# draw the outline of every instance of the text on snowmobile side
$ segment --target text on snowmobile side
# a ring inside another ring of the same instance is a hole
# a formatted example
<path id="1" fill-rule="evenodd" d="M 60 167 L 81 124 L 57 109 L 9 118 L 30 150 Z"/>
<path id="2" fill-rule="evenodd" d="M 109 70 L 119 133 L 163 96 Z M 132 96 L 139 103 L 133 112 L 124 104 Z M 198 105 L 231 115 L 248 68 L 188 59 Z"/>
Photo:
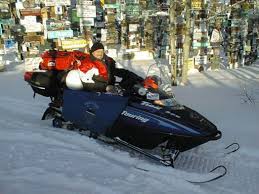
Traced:
<path id="1" fill-rule="evenodd" d="M 135 119 L 141 121 L 143 123 L 145 123 L 151 119 L 149 119 L 145 118 L 139 115 L 135 115 L 126 111 L 123 111 L 121 114 L 127 117 Z"/>

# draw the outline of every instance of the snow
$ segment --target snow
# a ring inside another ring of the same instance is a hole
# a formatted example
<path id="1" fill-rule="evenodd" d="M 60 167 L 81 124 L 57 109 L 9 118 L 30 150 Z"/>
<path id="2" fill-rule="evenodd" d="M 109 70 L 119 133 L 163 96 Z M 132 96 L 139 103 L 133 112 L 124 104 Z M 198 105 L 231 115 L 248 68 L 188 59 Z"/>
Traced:
<path id="1" fill-rule="evenodd" d="M 86 137 L 74 132 L 63 129 L 52 128 L 50 120 L 42 121 L 41 117 L 49 102 L 48 98 L 37 95 L 34 100 L 31 88 L 23 80 L 24 66 L 15 59 L 15 55 L 11 51 L 2 57 L 6 61 L 6 72 L 0 72 L 0 165 L 0 194 L 7 194 L 69 194 L 73 193 L 80 194 L 95 194 L 104 193 L 108 194 L 125 193 L 143 194 L 172 193 L 184 194 L 189 193 L 257 193 L 259 189 L 259 140 L 259 63 L 252 66 L 231 70 L 208 71 L 204 73 L 191 73 L 189 79 L 189 85 L 174 87 L 174 91 L 178 101 L 196 110 L 211 120 L 224 133 L 220 140 L 208 143 L 186 152 L 180 155 L 175 169 L 161 166 L 127 150 Z M 229 171 L 226 176 L 216 181 L 204 184 L 193 184 L 183 180 L 188 178 L 199 177 L 197 172 L 207 172 L 217 165 L 225 165 Z M 220 153 L 224 147 L 233 142 L 238 142 L 241 147 L 239 151 L 224 157 Z M 133 166 L 151 169 L 150 172 L 139 170 Z M 134 69 L 133 63 L 130 68 Z M 145 70 L 144 66 L 141 71 Z"/>

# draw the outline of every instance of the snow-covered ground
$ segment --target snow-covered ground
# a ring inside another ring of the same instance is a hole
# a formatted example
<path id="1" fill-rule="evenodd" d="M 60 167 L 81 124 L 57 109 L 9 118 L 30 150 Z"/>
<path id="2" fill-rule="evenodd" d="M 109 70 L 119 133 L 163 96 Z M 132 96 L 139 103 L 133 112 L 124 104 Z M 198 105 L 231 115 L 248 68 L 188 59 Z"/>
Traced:
<path id="1" fill-rule="evenodd" d="M 0 73 L 0 194 L 90 194 L 109 194 L 122 193 L 133 194 L 188 193 L 236 193 L 259 193 L 259 140 L 259 64 L 234 70 L 224 70 L 190 74 L 189 85 L 175 87 L 174 91 L 178 101 L 200 112 L 217 125 L 223 134 L 222 138 L 215 142 L 210 142 L 180 155 L 176 165 L 176 169 L 161 166 L 115 146 L 105 144 L 97 140 L 88 138 L 74 132 L 61 129 L 53 128 L 49 120 L 41 121 L 41 117 L 48 104 L 48 99 L 37 95 L 34 100 L 31 88 L 23 80 L 23 66 L 15 61 L 15 56 L 10 53 L 5 55 L 7 71 Z M 216 181 L 204 184 L 192 184 L 183 179 L 194 174 L 185 174 L 183 170 L 191 171 L 195 168 L 197 172 L 206 172 L 214 166 L 223 164 L 229 169 L 227 175 Z M 219 154 L 224 147 L 233 142 L 238 142 L 241 147 L 239 151 L 228 156 L 223 157 Z M 137 165 L 144 166 L 154 170 L 150 172 L 141 171 L 133 167 Z"/>

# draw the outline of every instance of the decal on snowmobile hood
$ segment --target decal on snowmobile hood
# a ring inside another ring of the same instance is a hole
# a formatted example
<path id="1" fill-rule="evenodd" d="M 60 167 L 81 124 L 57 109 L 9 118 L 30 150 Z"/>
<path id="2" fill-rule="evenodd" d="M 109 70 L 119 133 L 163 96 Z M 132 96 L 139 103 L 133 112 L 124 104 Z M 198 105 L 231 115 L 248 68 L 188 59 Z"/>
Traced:
<path id="1" fill-rule="evenodd" d="M 142 100 L 141 105 L 145 106 L 159 110 L 163 109 L 162 108 L 158 106 L 156 106 L 148 102 L 144 101 L 143 102 Z"/>
<path id="2" fill-rule="evenodd" d="M 138 120 L 144 123 L 147 123 L 145 122 L 149 121 L 149 119 L 142 117 L 143 116 L 133 114 L 126 111 L 124 111 L 120 114 L 123 115 L 124 115 L 124 116 Z"/>
<path id="3" fill-rule="evenodd" d="M 181 118 L 182 117 L 178 115 L 169 111 L 164 112 L 166 113 L 177 118 Z"/>

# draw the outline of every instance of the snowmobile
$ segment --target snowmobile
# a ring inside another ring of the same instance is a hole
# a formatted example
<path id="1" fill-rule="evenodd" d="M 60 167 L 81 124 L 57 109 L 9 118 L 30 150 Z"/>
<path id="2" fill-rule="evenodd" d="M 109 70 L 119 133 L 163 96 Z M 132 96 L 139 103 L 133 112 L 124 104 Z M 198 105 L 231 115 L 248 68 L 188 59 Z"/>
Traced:
<path id="1" fill-rule="evenodd" d="M 113 92 L 95 92 L 80 90 L 74 90 L 64 87 L 62 97 L 62 107 L 56 107 L 51 103 L 44 113 L 42 118 L 43 120 L 51 118 L 54 127 L 65 127 L 71 130 L 85 131 L 89 131 L 90 136 L 96 138 L 107 138 L 118 144 L 126 147 L 144 155 L 149 158 L 165 165 L 174 167 L 174 162 L 180 153 L 189 150 L 207 142 L 217 140 L 221 138 L 222 134 L 212 122 L 196 111 L 188 107 L 177 102 L 169 82 L 170 78 L 165 66 L 155 64 L 150 66 L 146 77 L 142 83 L 135 84 L 132 88 L 128 89 L 121 88 L 120 85 L 115 85 Z M 224 172 L 206 182 L 220 178 L 226 174 L 226 168 L 223 166 L 218 166 L 210 172 L 212 172 L 219 168 L 223 168 Z M 37 92 L 31 80 L 27 77 L 26 81 L 33 87 L 33 90 Z M 238 147 L 231 151 L 233 152 L 240 148 L 238 144 L 232 144 Z M 154 150 L 159 150 L 159 154 L 151 152 Z"/>

